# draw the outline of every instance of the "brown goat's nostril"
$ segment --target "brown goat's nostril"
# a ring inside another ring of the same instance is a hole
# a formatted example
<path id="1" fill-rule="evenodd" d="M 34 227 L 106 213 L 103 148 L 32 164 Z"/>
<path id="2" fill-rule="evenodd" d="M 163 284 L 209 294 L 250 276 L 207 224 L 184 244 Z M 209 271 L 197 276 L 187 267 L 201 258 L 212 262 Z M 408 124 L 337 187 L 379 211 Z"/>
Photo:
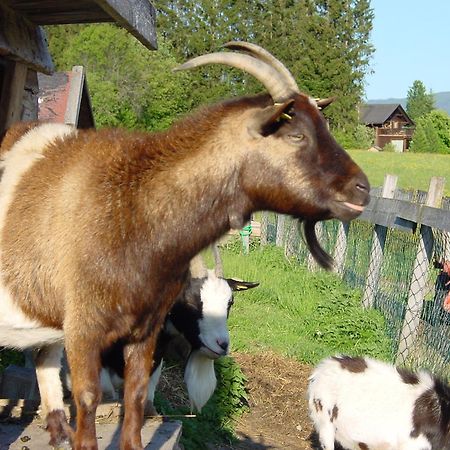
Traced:
<path id="1" fill-rule="evenodd" d="M 365 192 L 369 192 L 369 186 L 358 182 L 356 185 L 356 188 L 361 191 Z"/>

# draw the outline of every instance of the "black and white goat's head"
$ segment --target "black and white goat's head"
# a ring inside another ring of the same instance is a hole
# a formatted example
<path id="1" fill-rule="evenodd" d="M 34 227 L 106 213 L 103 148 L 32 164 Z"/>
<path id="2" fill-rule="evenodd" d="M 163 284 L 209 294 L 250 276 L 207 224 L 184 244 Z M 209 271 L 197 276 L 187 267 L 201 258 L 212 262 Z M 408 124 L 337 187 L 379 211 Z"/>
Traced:
<path id="1" fill-rule="evenodd" d="M 190 266 L 190 280 L 186 285 L 181 298 L 176 302 L 169 315 L 166 325 L 169 330 L 173 327 L 186 338 L 191 347 L 191 351 L 186 366 L 184 376 L 192 406 L 199 410 L 203 407 L 214 391 L 216 386 L 216 378 L 214 368 L 214 360 L 228 353 L 230 346 L 230 340 L 227 321 L 233 301 L 233 291 L 245 290 L 256 287 L 260 283 L 242 281 L 231 278 L 224 278 L 222 265 L 217 246 L 212 246 L 215 258 L 215 270 L 208 270 L 204 264 L 202 257 L 198 256 L 193 259 Z"/>

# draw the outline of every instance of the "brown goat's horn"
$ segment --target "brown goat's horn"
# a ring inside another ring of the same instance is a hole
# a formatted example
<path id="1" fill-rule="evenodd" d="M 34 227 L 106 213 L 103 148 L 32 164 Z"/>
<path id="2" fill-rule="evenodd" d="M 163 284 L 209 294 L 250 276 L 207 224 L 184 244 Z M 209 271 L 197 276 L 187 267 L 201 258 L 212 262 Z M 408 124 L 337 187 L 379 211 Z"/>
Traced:
<path id="1" fill-rule="evenodd" d="M 207 276 L 207 269 L 204 261 L 202 256 L 200 254 L 191 259 L 190 266 L 191 277 L 194 278 L 203 278 Z"/>
<path id="2" fill-rule="evenodd" d="M 247 54 L 234 53 L 230 52 L 217 52 L 196 57 L 188 61 L 174 69 L 175 71 L 191 69 L 204 65 L 216 63 L 223 64 L 246 71 L 257 79 L 263 84 L 270 94 L 274 102 L 282 102 L 298 91 L 293 91 L 285 82 L 284 77 L 276 70 L 265 62 L 255 58 Z"/>
<path id="3" fill-rule="evenodd" d="M 211 247 L 214 257 L 215 265 L 214 272 L 215 270 L 215 275 L 218 277 L 224 278 L 223 264 L 222 260 L 217 242 L 213 244 L 212 243 Z"/>
<path id="4" fill-rule="evenodd" d="M 286 66 L 265 49 L 255 44 L 242 41 L 232 41 L 225 44 L 224 47 L 233 50 L 243 51 L 265 62 L 275 69 L 283 78 L 286 86 L 294 92 L 299 93 L 300 91 L 294 78 Z"/>

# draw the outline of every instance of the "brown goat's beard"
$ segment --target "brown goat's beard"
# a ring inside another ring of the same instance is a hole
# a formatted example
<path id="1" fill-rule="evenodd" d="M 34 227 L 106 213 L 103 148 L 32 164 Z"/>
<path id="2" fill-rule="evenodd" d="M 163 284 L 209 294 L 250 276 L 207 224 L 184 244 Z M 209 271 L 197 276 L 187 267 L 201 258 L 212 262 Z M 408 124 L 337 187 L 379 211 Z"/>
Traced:
<path id="1" fill-rule="evenodd" d="M 315 225 L 317 222 L 317 220 L 305 220 L 303 223 L 304 236 L 308 247 L 312 255 L 317 262 L 320 266 L 327 270 L 331 270 L 333 266 L 333 259 L 321 246 L 318 241 L 317 236 L 315 230 Z"/>

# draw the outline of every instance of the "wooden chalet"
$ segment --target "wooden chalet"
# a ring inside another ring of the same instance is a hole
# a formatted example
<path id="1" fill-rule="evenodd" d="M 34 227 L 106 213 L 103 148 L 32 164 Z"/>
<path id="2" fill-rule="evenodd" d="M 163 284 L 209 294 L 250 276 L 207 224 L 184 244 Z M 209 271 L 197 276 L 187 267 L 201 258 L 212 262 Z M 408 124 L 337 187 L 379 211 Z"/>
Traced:
<path id="1" fill-rule="evenodd" d="M 51 75 L 55 69 L 49 53 L 44 31 L 41 26 L 48 25 L 105 22 L 114 22 L 126 29 L 148 48 L 154 50 L 157 46 L 156 42 L 155 9 L 149 0 L 41 0 L 37 1 L 25 0 L 1 0 L 0 5 L 0 139 L 7 128 L 13 123 L 20 120 L 38 120 L 38 73 Z"/>
<path id="2" fill-rule="evenodd" d="M 361 122 L 374 130 L 375 145 L 382 148 L 387 144 L 392 142 L 397 152 L 402 152 L 407 151 L 414 131 L 414 123 L 400 104 L 365 104 L 360 109 L 359 113 Z"/>

